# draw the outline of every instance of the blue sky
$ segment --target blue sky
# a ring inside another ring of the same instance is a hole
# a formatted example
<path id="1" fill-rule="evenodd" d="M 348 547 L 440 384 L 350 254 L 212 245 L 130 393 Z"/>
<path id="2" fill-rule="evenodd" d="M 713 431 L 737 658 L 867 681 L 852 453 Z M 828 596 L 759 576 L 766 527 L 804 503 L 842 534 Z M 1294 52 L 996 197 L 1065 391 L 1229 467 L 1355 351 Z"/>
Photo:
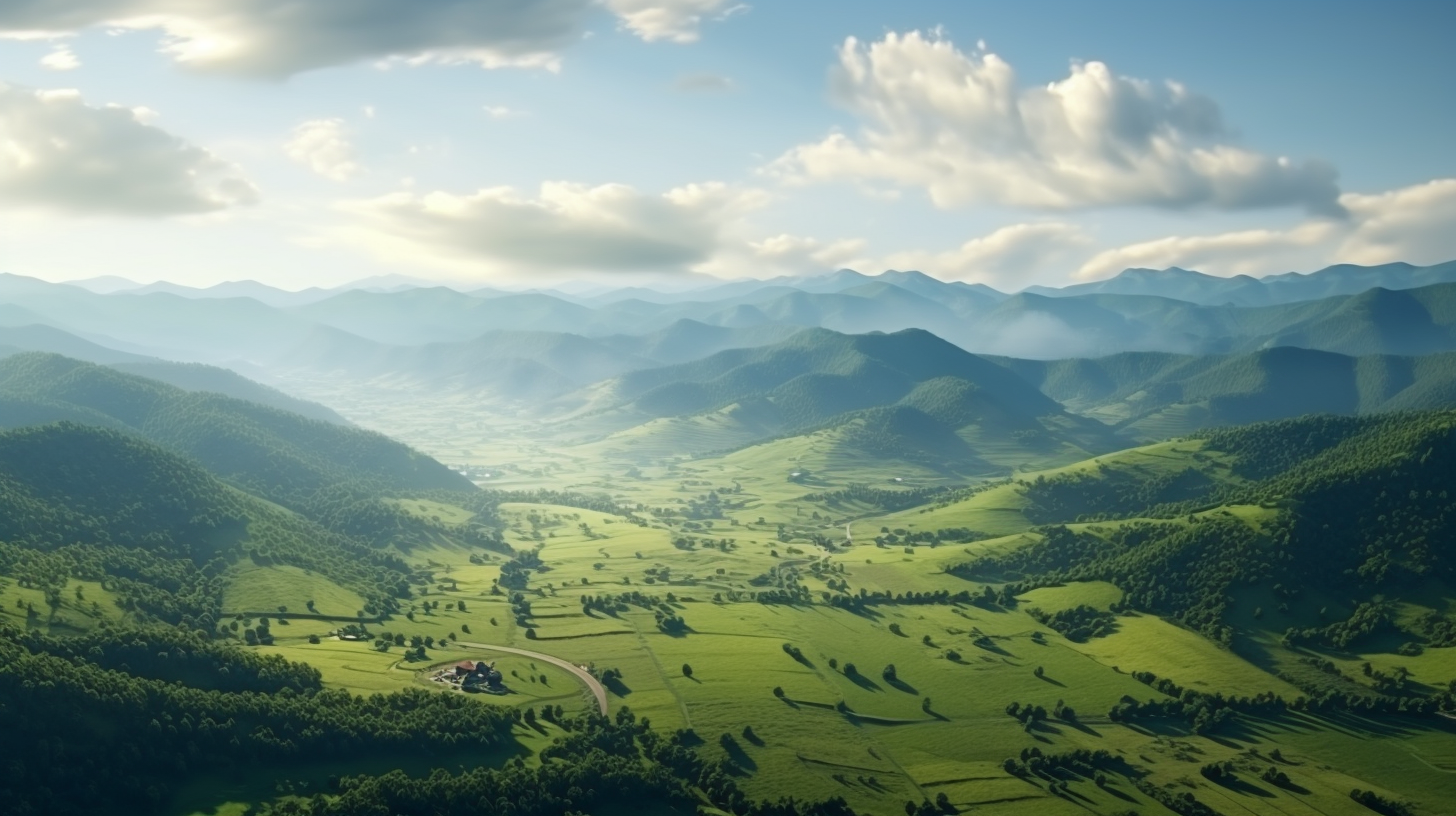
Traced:
<path id="1" fill-rule="evenodd" d="M 699 274 L 766 277 L 850 266 L 869 273 L 905 267 L 1009 290 L 1109 276 L 1128 266 L 1186 266 L 1217 274 L 1307 271 L 1333 263 L 1436 262 L 1456 257 L 1456 150 L 1456 57 L 1445 42 L 1456 21 L 1450 3 L 1121 3 L 819 2 L 737 3 L 732 0 L 338 0 L 49 0 L 0 8 L 0 271 L 64 280 L 110 274 L 201 285 L 246 277 L 293 289 L 391 273 L 469 285 L 545 285 L 580 277 L 622 283 Z"/>

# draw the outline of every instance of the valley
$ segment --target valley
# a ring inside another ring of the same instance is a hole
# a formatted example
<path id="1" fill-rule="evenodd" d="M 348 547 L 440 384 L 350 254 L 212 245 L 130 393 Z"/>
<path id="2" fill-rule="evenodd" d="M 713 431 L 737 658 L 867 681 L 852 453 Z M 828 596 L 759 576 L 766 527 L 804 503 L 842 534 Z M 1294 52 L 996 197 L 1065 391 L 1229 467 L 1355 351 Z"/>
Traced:
<path id="1" fill-rule="evenodd" d="M 538 784 L 565 791 L 559 773 L 591 756 L 587 742 L 628 739 L 610 760 L 677 768 L 642 794 L 663 812 L 849 813 L 1363 814 L 1353 788 L 1422 815 L 1456 798 L 1456 754 L 1449 473 L 1456 420 L 1445 354 L 1352 356 L 1294 346 L 1208 356 L 1140 352 L 1050 361 L 976 354 L 921 329 L 865 334 L 785 326 L 750 333 L 681 322 L 664 338 L 497 333 L 460 347 L 333 344 L 327 355 L 231 369 L 108 356 L 62 334 L 28 331 L 14 337 L 60 351 L 14 349 L 0 364 L 0 574 L 0 626 L 16 680 L 75 665 L 73 684 L 102 708 L 66 719 L 72 728 L 127 715 L 175 727 L 250 694 L 331 702 L 319 711 L 260 710 L 246 744 L 178 747 L 186 781 L 176 787 L 130 768 L 150 789 L 114 782 L 165 814 L 349 812 L 351 796 L 396 796 L 443 768 L 454 786 Z M 494 662 L 502 693 L 469 694 L 430 678 L 465 662 Z M 146 715 L 102 694 L 108 682 L 152 689 Z M 219 778 L 230 761 L 248 763 L 247 778 Z M 10 688 L 43 705 L 34 680 Z M 96 743 L 129 748 L 115 732 Z"/>

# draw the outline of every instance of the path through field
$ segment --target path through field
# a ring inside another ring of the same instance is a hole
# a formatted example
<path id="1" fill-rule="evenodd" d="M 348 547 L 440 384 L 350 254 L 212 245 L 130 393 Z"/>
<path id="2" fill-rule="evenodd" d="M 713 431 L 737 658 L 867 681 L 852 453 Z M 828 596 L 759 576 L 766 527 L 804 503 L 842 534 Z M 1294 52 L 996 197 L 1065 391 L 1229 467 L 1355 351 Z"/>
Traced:
<path id="1" fill-rule="evenodd" d="M 574 675 L 586 685 L 595 698 L 601 714 L 608 714 L 607 692 L 600 682 L 584 669 L 563 659 L 537 652 L 517 648 L 460 641 L 460 646 L 514 654 L 544 661 L 566 670 Z"/>

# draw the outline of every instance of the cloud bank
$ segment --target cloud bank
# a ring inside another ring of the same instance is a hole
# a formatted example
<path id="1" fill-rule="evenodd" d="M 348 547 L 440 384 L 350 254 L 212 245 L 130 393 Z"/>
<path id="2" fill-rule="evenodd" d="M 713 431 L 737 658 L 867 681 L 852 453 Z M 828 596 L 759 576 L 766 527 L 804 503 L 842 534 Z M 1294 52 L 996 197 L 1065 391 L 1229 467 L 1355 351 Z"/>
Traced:
<path id="1" fill-rule="evenodd" d="M 532 197 L 508 187 L 487 188 L 465 196 L 438 191 L 420 195 L 403 192 L 344 204 L 341 209 L 355 217 L 368 246 L 383 257 L 406 257 L 479 273 L 669 272 L 687 270 L 714 257 L 723 247 L 728 226 L 765 201 L 763 193 L 717 184 L 688 185 L 655 196 L 618 183 L 594 186 L 549 181 Z"/>
<path id="2" fill-rule="evenodd" d="M 235 167 L 207 151 L 142 121 L 143 113 L 124 108 L 87 106 L 76 91 L 64 90 L 36 91 L 0 83 L 0 204 L 74 214 L 154 217 L 208 212 L 255 202 L 258 193 Z"/>
<path id="3" fill-rule="evenodd" d="M 844 42 L 830 82 L 833 99 L 861 121 L 858 134 L 833 133 L 819 142 L 797 146 L 771 164 L 766 171 L 793 183 L 843 179 L 886 182 L 924 189 L 939 207 L 990 204 L 1050 210 L 1136 205 L 1175 208 L 1207 207 L 1221 209 L 1298 206 L 1325 216 L 1343 216 L 1334 168 L 1322 162 L 1299 163 L 1237 147 L 1224 125 L 1217 104 L 1175 82 L 1158 83 L 1116 75 L 1102 62 L 1074 63 L 1067 78 L 1043 87 L 1023 87 L 1009 63 L 980 49 L 968 54 L 938 36 L 911 32 L 866 45 L 851 37 Z"/>
<path id="4" fill-rule="evenodd" d="M 1171 236 L 1110 249 L 1095 254 L 1077 269 L 1074 277 L 1085 280 L 1106 278 L 1130 267 L 1159 268 L 1178 266 L 1220 275 L 1250 274 L 1258 275 L 1344 263 L 1371 265 L 1400 261 L 1426 266 L 1456 258 L 1456 235 L 1450 227 L 1456 223 L 1456 179 L 1439 179 L 1378 194 L 1345 193 L 1339 200 L 1350 216 L 1339 222 L 1313 218 L 1286 229 L 1247 230 L 1200 236 Z"/>
<path id="5" fill-rule="evenodd" d="M 276 79 L 309 70 L 364 61 L 397 59 L 409 62 L 468 62 L 491 68 L 511 66 L 556 69 L 561 49 L 578 40 L 598 5 L 592 0 L 205 0 L 13 0 L 0 5 L 0 38 L 54 37 L 99 26 L 164 32 L 162 51 L 180 65 L 203 72 Z M 701 21 L 727 4 L 722 0 L 607 0 L 606 7 L 618 16 L 623 27 L 647 41 L 690 42 L 697 39 Z"/>

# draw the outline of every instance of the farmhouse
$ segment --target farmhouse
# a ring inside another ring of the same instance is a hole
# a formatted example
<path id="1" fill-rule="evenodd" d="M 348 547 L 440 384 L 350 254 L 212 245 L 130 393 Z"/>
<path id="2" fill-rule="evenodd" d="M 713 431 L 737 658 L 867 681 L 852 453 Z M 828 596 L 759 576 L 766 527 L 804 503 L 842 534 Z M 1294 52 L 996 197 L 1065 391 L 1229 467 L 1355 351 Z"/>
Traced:
<path id="1" fill-rule="evenodd" d="M 504 678 L 499 671 L 495 670 L 493 665 L 481 661 L 474 664 L 473 668 L 465 674 L 461 683 L 461 689 L 465 691 L 485 691 L 496 692 L 502 689 L 501 683 Z M 461 666 L 467 665 L 470 661 L 463 661 L 457 668 L 458 673 Z"/>

